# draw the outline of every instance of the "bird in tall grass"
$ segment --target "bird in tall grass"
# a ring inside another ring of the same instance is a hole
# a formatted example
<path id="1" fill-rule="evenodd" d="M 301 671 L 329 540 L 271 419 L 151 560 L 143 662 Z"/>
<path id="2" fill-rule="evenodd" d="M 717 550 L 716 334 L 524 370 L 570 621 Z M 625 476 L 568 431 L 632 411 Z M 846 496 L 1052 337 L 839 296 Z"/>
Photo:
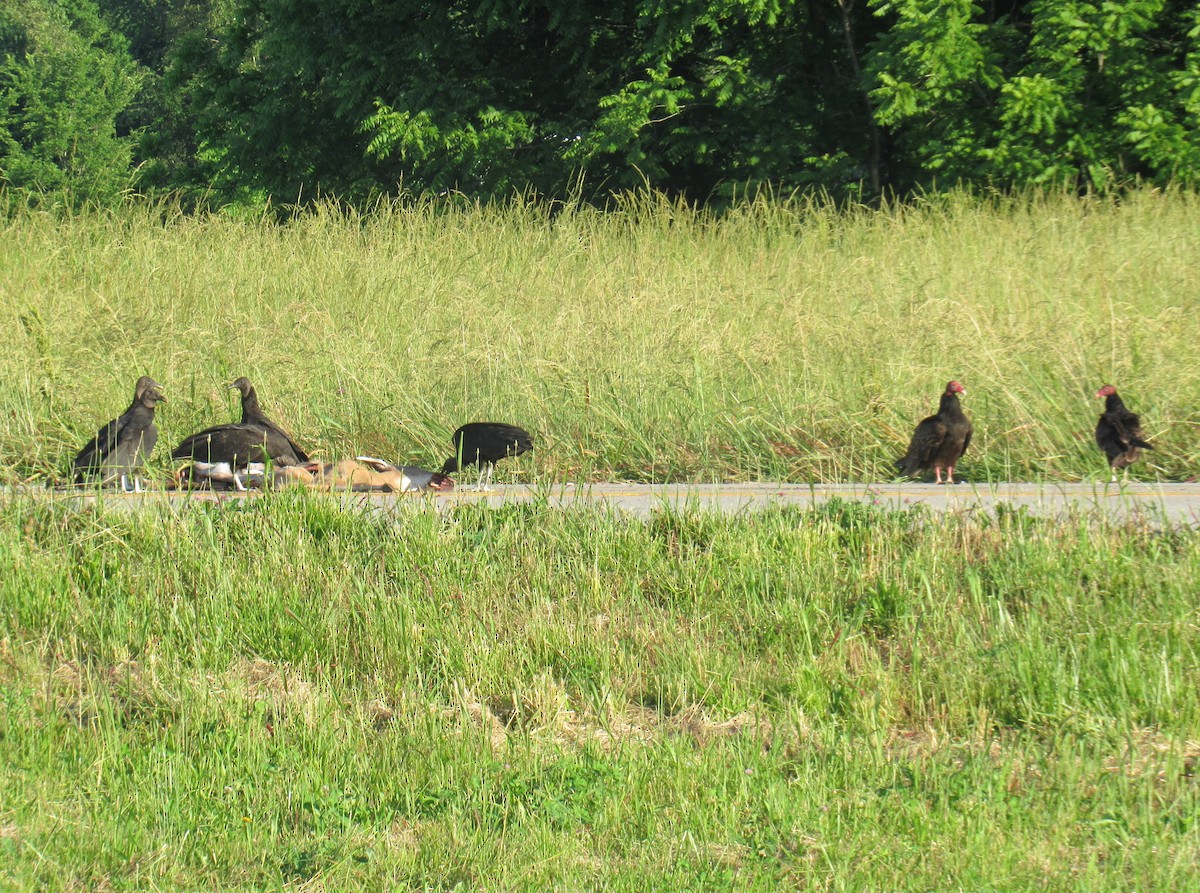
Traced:
<path id="1" fill-rule="evenodd" d="M 247 378 L 243 376 L 236 379 L 229 385 L 229 389 L 239 391 L 241 398 L 242 417 L 241 424 L 255 424 L 267 430 L 271 435 L 271 443 L 281 455 L 286 457 L 289 453 L 296 458 L 295 464 L 304 464 L 311 460 L 308 454 L 295 443 L 291 436 L 262 412 L 255 389 Z"/>
<path id="2" fill-rule="evenodd" d="M 958 395 L 966 393 L 965 388 L 957 381 L 952 380 L 947 385 L 940 399 L 938 413 L 922 420 L 916 427 L 906 454 L 894 464 L 903 475 L 917 477 L 930 467 L 935 471 L 936 483 L 943 484 L 942 473 L 946 472 L 946 483 L 952 484 L 955 466 L 970 444 L 972 433 L 972 425 L 963 412 Z"/>
<path id="3" fill-rule="evenodd" d="M 106 487 L 117 481 L 123 491 L 142 492 L 141 482 L 137 473 L 151 453 L 157 441 L 157 429 L 154 423 L 155 410 L 158 403 L 167 402 L 159 384 L 146 375 L 136 381 L 133 402 L 120 416 L 104 425 L 76 456 L 73 463 L 76 474 L 76 483 L 83 483 L 86 478 L 99 476 L 99 483 Z"/>
<path id="4" fill-rule="evenodd" d="M 468 466 L 475 465 L 479 472 L 476 487 L 477 491 L 489 489 L 495 465 L 501 459 L 518 456 L 532 449 L 533 443 L 531 435 L 520 427 L 501 423 L 485 422 L 467 423 L 458 428 L 451 437 L 455 453 L 444 463 L 441 474 L 448 475 Z"/>
<path id="5" fill-rule="evenodd" d="M 243 489 L 237 475 L 252 463 L 272 463 L 279 466 L 304 465 L 310 461 L 309 455 L 295 443 L 291 436 L 262 412 L 255 389 L 246 377 L 239 377 L 228 387 L 241 393 L 242 421 L 238 423 L 213 426 L 191 435 L 183 440 L 172 453 L 172 459 L 189 460 L 196 464 L 200 477 L 205 477 L 209 467 L 228 465 L 238 489 Z"/>
<path id="6" fill-rule="evenodd" d="M 1105 398 L 1105 411 L 1100 415 L 1095 431 L 1095 441 L 1107 457 L 1111 472 L 1111 482 L 1117 482 L 1117 471 L 1122 470 L 1128 476 L 1128 467 L 1138 460 L 1141 449 L 1155 449 L 1145 438 L 1138 416 L 1127 408 L 1113 385 L 1105 385 L 1096 392 L 1096 398 Z"/>

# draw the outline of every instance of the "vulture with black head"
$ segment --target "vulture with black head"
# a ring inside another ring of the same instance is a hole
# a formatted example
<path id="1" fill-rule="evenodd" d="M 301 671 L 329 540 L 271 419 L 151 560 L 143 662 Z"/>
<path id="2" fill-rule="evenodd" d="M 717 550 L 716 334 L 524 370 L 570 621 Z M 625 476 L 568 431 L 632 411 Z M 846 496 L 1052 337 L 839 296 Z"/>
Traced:
<path id="1" fill-rule="evenodd" d="M 119 417 L 103 426 L 75 457 L 74 464 L 77 483 L 83 483 L 86 478 L 98 476 L 100 485 L 107 486 L 119 481 L 122 490 L 130 491 L 129 480 L 132 477 L 132 492 L 141 492 L 142 488 L 137 473 L 151 453 L 157 441 L 157 429 L 154 423 L 155 409 L 158 403 L 167 401 L 161 392 L 161 386 L 150 377 L 142 376 L 136 381 L 134 398 L 131 404 Z"/>
<path id="2" fill-rule="evenodd" d="M 918 477 L 931 467 L 935 471 L 936 483 L 943 484 L 942 473 L 946 472 L 946 483 L 954 484 L 953 476 L 955 466 L 968 447 L 972 436 L 972 426 L 962 410 L 958 395 L 966 393 L 964 388 L 958 381 L 949 381 L 940 399 L 938 413 L 922 420 L 915 429 L 907 453 L 895 463 L 898 470 L 908 477 Z"/>
<path id="3" fill-rule="evenodd" d="M 1096 398 L 1105 398 L 1105 411 L 1099 418 L 1095 431 L 1095 440 L 1102 451 L 1106 454 L 1111 471 L 1111 481 L 1116 483 L 1118 470 L 1123 470 L 1128 476 L 1128 467 L 1138 460 L 1141 449 L 1155 449 L 1145 438 L 1138 416 L 1128 409 L 1113 385 L 1105 385 L 1096 392 Z"/>
<path id="4" fill-rule="evenodd" d="M 228 386 L 241 392 L 243 414 L 241 423 L 214 426 L 189 436 L 171 453 L 173 459 L 209 464 L 228 463 L 235 472 L 251 463 L 264 463 L 268 461 L 280 466 L 304 465 L 310 461 L 308 454 L 298 446 L 286 432 L 262 413 L 255 390 L 246 378 L 242 377 Z"/>
<path id="5" fill-rule="evenodd" d="M 241 424 L 257 424 L 270 432 L 281 444 L 285 442 L 297 460 L 294 464 L 303 464 L 309 462 L 309 457 L 286 432 L 262 412 L 255 389 L 246 377 L 240 377 L 229 385 L 230 389 L 238 390 L 241 396 L 242 415 Z"/>
<path id="6" fill-rule="evenodd" d="M 452 442 L 455 452 L 443 465 L 441 473 L 447 475 L 474 464 L 479 471 L 476 490 L 490 489 L 491 480 L 496 462 L 508 457 L 518 456 L 532 449 L 533 443 L 531 435 L 520 427 L 501 423 L 485 422 L 464 424 L 453 433 Z"/>

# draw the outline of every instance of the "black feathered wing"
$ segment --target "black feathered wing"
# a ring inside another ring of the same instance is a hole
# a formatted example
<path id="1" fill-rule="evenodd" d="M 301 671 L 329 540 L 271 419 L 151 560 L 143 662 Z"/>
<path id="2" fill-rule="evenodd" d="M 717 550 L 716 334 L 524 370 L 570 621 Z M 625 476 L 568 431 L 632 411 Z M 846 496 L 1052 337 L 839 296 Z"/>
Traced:
<path id="1" fill-rule="evenodd" d="M 74 466 L 77 480 L 81 480 L 84 473 L 99 471 L 101 466 L 119 437 L 125 418 L 123 416 L 109 422 L 98 430 L 97 434 L 80 450 L 74 460 Z"/>
<path id="2" fill-rule="evenodd" d="M 493 464 L 503 458 L 521 455 L 533 448 L 532 436 L 520 427 L 502 423 L 476 422 L 466 424 L 457 429 L 451 437 L 456 454 L 448 459 L 442 469 L 442 474 L 448 474 L 471 465 L 484 465 Z"/>
<path id="3" fill-rule="evenodd" d="M 939 416 L 935 415 L 922 420 L 915 429 L 906 455 L 896 462 L 897 469 L 908 476 L 916 476 L 923 470 L 930 467 L 948 433 L 948 426 Z"/>
<path id="4" fill-rule="evenodd" d="M 1111 421 L 1113 427 L 1122 441 L 1126 444 L 1126 449 L 1136 447 L 1154 450 L 1153 446 L 1146 441 L 1144 433 L 1140 425 L 1139 417 L 1135 413 L 1126 410 L 1118 412 L 1106 414 L 1113 417 Z"/>
<path id="5" fill-rule="evenodd" d="M 294 460 L 293 464 L 304 464 L 310 461 L 309 455 L 281 428 L 264 417 L 259 420 L 259 424 L 268 430 L 271 443 L 282 454 L 289 450 Z"/>
<path id="6" fill-rule="evenodd" d="M 86 474 L 102 474 L 102 483 L 108 483 L 123 473 L 132 473 L 151 453 L 157 441 L 157 429 L 153 423 L 152 417 L 141 419 L 135 409 L 131 409 L 116 419 L 103 426 L 75 458 L 76 481 L 81 482 Z"/>
<path id="7" fill-rule="evenodd" d="M 1105 413 L 1099 417 L 1095 431 L 1095 441 L 1110 461 L 1116 457 L 1123 454 L 1128 449 L 1127 440 L 1123 439 L 1120 432 L 1110 420 L 1109 414 Z"/>
<path id="8" fill-rule="evenodd" d="M 307 455 L 302 459 L 296 454 L 289 439 L 278 432 L 256 424 L 231 424 L 213 427 L 189 436 L 172 452 L 172 458 L 205 462 L 228 462 L 235 467 L 240 467 L 252 462 L 273 462 L 280 465 L 298 465 L 308 461 Z"/>
<path id="9" fill-rule="evenodd" d="M 128 473 L 140 466 L 150 456 L 157 441 L 157 429 L 153 423 L 149 423 L 144 426 L 126 424 L 118 435 L 115 447 L 101 465 L 118 473 Z"/>
<path id="10" fill-rule="evenodd" d="M 1126 410 L 1105 412 L 1099 418 L 1095 433 L 1096 444 L 1103 450 L 1110 461 L 1127 453 L 1133 448 L 1155 449 L 1152 445 L 1146 441 L 1137 415 Z"/>
<path id="11" fill-rule="evenodd" d="M 251 390 L 251 396 L 242 400 L 243 417 L 241 424 L 246 425 L 255 425 L 267 431 L 271 443 L 270 448 L 277 451 L 281 455 L 286 455 L 290 458 L 294 458 L 293 464 L 303 464 L 310 461 L 309 455 L 293 440 L 291 436 L 272 420 L 264 415 L 259 407 L 256 395 Z"/>

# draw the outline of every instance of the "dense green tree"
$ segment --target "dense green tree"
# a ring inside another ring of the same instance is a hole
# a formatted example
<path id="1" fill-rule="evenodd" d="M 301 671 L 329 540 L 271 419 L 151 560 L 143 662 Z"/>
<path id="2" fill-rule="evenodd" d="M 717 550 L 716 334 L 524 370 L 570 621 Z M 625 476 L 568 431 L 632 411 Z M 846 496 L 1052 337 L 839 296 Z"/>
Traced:
<path id="1" fill-rule="evenodd" d="M 1004 184 L 1075 183 L 1103 189 L 1132 175 L 1156 181 L 1198 182 L 1200 153 L 1200 14 L 1193 0 L 1035 0 L 1000 10 L 968 0 L 875 0 L 877 11 L 893 18 L 893 25 L 877 40 L 871 60 L 878 122 L 892 131 L 909 182 L 969 180 Z"/>
<path id="2" fill-rule="evenodd" d="M 528 189 L 558 195 L 575 186 L 589 196 L 645 184 L 706 200 L 750 181 L 795 186 L 858 182 L 873 165 L 871 141 L 858 139 L 872 129 L 865 89 L 847 33 L 872 23 L 869 11 L 820 0 L 803 5 L 769 0 L 728 0 L 724 3 L 617 0 L 607 3 L 494 0 L 440 4 L 347 0 L 241 0 L 214 58 L 195 72 L 204 135 L 221 156 L 228 180 L 253 180 L 283 200 L 325 192 L 358 196 L 378 189 L 457 190 L 488 197 Z"/>
<path id="3" fill-rule="evenodd" d="M 139 73 L 123 38 L 106 27 L 91 0 L 10 0 L 0 7 L 0 177 L 7 186 L 44 194 L 61 194 L 75 201 L 109 201 L 130 185 L 132 138 L 118 134 L 116 121 L 139 90 Z"/>
<path id="4" fill-rule="evenodd" d="M 617 187 L 639 186 L 642 176 L 653 186 L 704 200 L 744 185 L 770 183 L 786 190 L 813 186 L 839 189 L 865 179 L 878 183 L 879 157 L 853 36 L 874 27 L 868 15 L 848 4 L 818 0 L 805 4 L 741 0 L 737 2 L 640 3 L 630 9 L 630 18 L 637 22 L 636 47 L 614 71 L 611 81 L 586 110 L 581 137 L 565 155 L 592 168 L 601 165 Z"/>
<path id="5" fill-rule="evenodd" d="M 181 82 L 174 76 L 181 59 L 191 68 L 202 71 L 209 37 L 219 31 L 232 6 L 225 0 L 105 0 L 101 12 L 107 24 L 127 39 L 131 54 L 140 67 L 140 90 L 116 121 L 118 134 L 134 135 L 135 184 L 144 191 L 168 190 L 178 195 L 205 192 L 213 175 L 201 151 L 200 138 L 186 78 Z"/>
<path id="6" fill-rule="evenodd" d="M 1193 0 L 901 0 L 466 0 L 437 4 L 407 0 L 105 0 L 102 19 L 93 0 L 11 0 L 0 13 L 0 161 L 8 184 L 102 198 L 128 185 L 132 164 L 139 189 L 215 189 L 222 200 L 304 202 L 328 195 L 357 203 L 383 191 L 462 192 L 481 199 L 523 191 L 600 200 L 612 192 L 646 185 L 695 200 L 721 202 L 738 191 L 764 184 L 782 190 L 818 188 L 840 195 L 870 196 L 964 181 L 1006 187 L 1035 183 L 1107 188 L 1135 179 L 1200 184 L 1200 11 Z"/>

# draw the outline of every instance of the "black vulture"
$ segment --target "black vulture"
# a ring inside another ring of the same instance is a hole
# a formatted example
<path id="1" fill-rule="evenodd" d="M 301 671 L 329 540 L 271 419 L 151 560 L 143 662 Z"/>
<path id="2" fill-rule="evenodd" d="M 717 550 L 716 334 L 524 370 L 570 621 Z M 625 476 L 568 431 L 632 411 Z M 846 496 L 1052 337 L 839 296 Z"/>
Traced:
<path id="1" fill-rule="evenodd" d="M 1111 482 L 1117 482 L 1117 470 L 1124 469 L 1126 477 L 1130 466 L 1139 458 L 1141 449 L 1155 449 L 1146 439 L 1137 415 L 1129 411 L 1113 385 L 1105 385 L 1097 391 L 1096 398 L 1106 398 L 1105 411 L 1099 418 L 1095 431 L 1095 441 L 1107 456 L 1112 475 Z"/>
<path id="2" fill-rule="evenodd" d="M 447 459 L 442 469 L 442 474 L 450 474 L 473 464 L 480 470 L 476 490 L 489 489 L 495 463 L 504 458 L 518 456 L 532 449 L 533 445 L 531 435 L 520 427 L 500 423 L 478 422 L 463 425 L 454 432 L 452 439 L 455 455 Z"/>
<path id="3" fill-rule="evenodd" d="M 141 482 L 135 474 L 151 453 L 157 440 L 157 430 L 153 420 L 157 403 L 166 401 L 159 384 L 149 377 L 143 376 L 136 381 L 134 398 L 129 407 L 116 419 L 108 423 L 98 431 L 95 437 L 84 446 L 74 459 L 77 483 L 82 483 L 85 478 L 98 475 L 101 486 L 107 486 L 119 480 L 122 490 L 129 491 L 128 478 L 133 477 L 133 492 L 142 492 Z"/>
<path id="4" fill-rule="evenodd" d="M 228 387 L 241 391 L 243 416 L 241 423 L 214 426 L 189 436 L 172 452 L 172 458 L 178 460 L 190 460 L 203 466 L 218 466 L 226 462 L 236 479 L 237 472 L 253 463 L 265 463 L 269 461 L 280 466 L 303 465 L 310 461 L 308 454 L 294 443 L 291 437 L 261 412 L 255 390 L 243 376 Z"/>
<path id="5" fill-rule="evenodd" d="M 229 389 L 238 390 L 241 396 L 242 417 L 241 424 L 257 424 L 271 432 L 274 436 L 286 441 L 297 460 L 296 464 L 303 464 L 309 462 L 309 457 L 286 432 L 264 414 L 260 407 L 255 389 L 246 377 L 240 377 L 229 385 Z"/>
<path id="6" fill-rule="evenodd" d="M 942 470 L 947 472 L 946 483 L 952 484 L 955 465 L 968 448 L 972 434 L 972 426 L 962 410 L 958 395 L 966 393 L 964 388 L 958 381 L 949 381 L 941 397 L 938 413 L 922 420 L 915 429 L 906 455 L 895 463 L 898 470 L 908 477 L 919 477 L 923 471 L 931 468 L 935 471 L 936 483 L 942 484 Z"/>

